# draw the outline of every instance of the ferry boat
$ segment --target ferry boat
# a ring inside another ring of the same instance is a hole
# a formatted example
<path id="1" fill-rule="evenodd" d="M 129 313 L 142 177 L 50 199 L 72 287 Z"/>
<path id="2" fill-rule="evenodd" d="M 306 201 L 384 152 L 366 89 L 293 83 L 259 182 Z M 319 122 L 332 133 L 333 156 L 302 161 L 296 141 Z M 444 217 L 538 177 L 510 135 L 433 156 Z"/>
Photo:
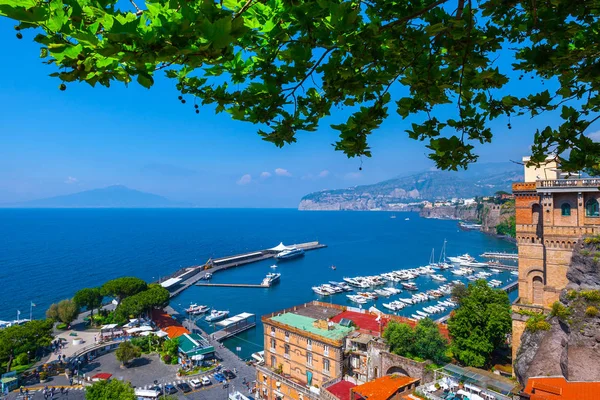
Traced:
<path id="1" fill-rule="evenodd" d="M 281 274 L 279 273 L 268 273 L 261 283 L 263 286 L 267 286 L 269 287 L 280 280 Z"/>
<path id="2" fill-rule="evenodd" d="M 286 260 L 300 257 L 304 256 L 304 250 L 296 248 L 290 248 L 292 249 L 285 250 L 278 253 L 275 257 L 276 259 L 281 260 Z"/>
<path id="3" fill-rule="evenodd" d="M 415 283 L 411 282 L 402 282 L 401 285 L 407 290 L 418 290 L 418 289 Z"/>
<path id="4" fill-rule="evenodd" d="M 203 305 L 199 305 L 194 303 L 189 306 L 185 311 L 189 314 L 196 315 L 205 313 L 209 311 L 210 307 Z"/>
<path id="5" fill-rule="evenodd" d="M 213 309 L 210 314 L 205 319 L 206 321 L 211 322 L 217 321 L 226 317 L 229 315 L 229 311 L 221 311 L 215 310 Z"/>

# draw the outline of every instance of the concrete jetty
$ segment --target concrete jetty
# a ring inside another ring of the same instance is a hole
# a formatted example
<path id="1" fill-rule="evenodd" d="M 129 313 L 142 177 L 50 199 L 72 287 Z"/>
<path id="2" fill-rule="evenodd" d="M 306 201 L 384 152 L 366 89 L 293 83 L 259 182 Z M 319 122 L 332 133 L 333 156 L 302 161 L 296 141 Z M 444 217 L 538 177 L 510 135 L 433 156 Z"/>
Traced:
<path id="1" fill-rule="evenodd" d="M 275 248 L 267 249 L 230 256 L 220 258 L 210 259 L 203 265 L 194 266 L 178 270 L 167 279 L 159 283 L 164 287 L 169 290 L 171 298 L 175 297 L 182 292 L 191 286 L 196 284 L 205 277 L 205 274 L 209 272 L 212 274 L 230 268 L 237 267 L 273 258 L 282 250 L 277 250 L 278 246 Z M 317 241 L 303 243 L 295 244 L 283 247 L 303 249 L 305 251 L 320 249 L 327 246 Z M 261 285 L 231 284 L 203 284 L 203 286 L 256 287 L 265 287 Z"/>
<path id="2" fill-rule="evenodd" d="M 216 283 L 218 284 L 210 283 L 196 283 L 196 286 L 211 287 L 224 287 L 245 288 L 267 288 L 271 287 L 269 285 L 257 284 L 246 284 L 224 283 Z"/>

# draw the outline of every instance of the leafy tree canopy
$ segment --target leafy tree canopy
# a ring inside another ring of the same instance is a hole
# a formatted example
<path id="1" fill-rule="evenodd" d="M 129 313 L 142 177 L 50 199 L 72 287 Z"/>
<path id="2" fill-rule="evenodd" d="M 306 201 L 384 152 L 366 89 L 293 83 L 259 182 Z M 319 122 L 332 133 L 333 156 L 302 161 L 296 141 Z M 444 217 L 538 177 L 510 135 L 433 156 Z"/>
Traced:
<path id="1" fill-rule="evenodd" d="M 76 319 L 79 313 L 79 308 L 74 301 L 69 299 L 66 299 L 59 302 L 57 306 L 58 318 L 61 321 L 66 324 L 70 324 L 74 320 Z"/>
<path id="2" fill-rule="evenodd" d="M 102 303 L 103 296 L 99 288 L 84 288 L 75 293 L 73 300 L 80 309 L 84 307 L 91 312 L 91 315 L 93 315 L 93 310 L 100 307 Z"/>
<path id="3" fill-rule="evenodd" d="M 135 277 L 121 277 L 108 281 L 102 286 L 101 291 L 103 295 L 115 297 L 119 302 L 125 298 L 141 292 L 147 289 L 147 285 L 145 281 Z"/>
<path id="4" fill-rule="evenodd" d="M 65 82 L 78 81 L 108 86 L 115 81 L 152 86 L 158 70 L 175 80 L 182 104 L 187 100 L 214 105 L 216 112 L 228 112 L 234 119 L 259 124 L 258 135 L 278 146 L 294 142 L 299 131 L 315 131 L 322 119 L 332 114 L 332 109 L 349 108 L 348 119 L 331 125 L 341 136 L 335 147 L 349 156 L 371 156 L 367 138 L 388 116 L 391 110 L 415 123 L 406 131 L 411 138 L 427 142 L 431 158 L 443 170 L 464 167 L 478 158 L 473 145 L 491 142 L 493 136 L 491 121 L 503 116 L 510 130 L 510 117 L 522 115 L 535 116 L 557 109 L 562 120 L 537 131 L 532 148 L 532 163 L 541 163 L 550 152 L 562 155 L 563 169 L 574 170 L 600 165 L 600 145 L 583 134 L 600 116 L 600 65 L 597 61 L 599 4 L 597 0 L 563 0 L 541 1 L 517 0 L 397 0 L 224 0 L 214 1 L 154 0 L 122 2 L 111 0 L 0 0 L 0 14 L 17 21 L 16 36 L 22 38 L 24 29 L 33 28 L 43 62 L 51 65 L 63 91 Z M 521 98 L 510 93 L 509 71 L 498 68 L 498 57 L 514 57 L 511 78 L 537 80 Z"/>
<path id="5" fill-rule="evenodd" d="M 489 364 L 492 351 L 504 343 L 507 335 L 511 330 L 510 302 L 506 292 L 490 288 L 485 280 L 479 280 L 472 284 L 469 284 L 464 295 L 458 298 L 458 307 L 448 321 L 448 328 L 452 341 L 451 348 L 454 355 L 460 362 L 469 366 L 480 367 Z"/>
<path id="6" fill-rule="evenodd" d="M 125 400 L 135 400 L 136 398 L 134 390 L 128 383 L 114 379 L 107 381 L 99 381 L 90 386 L 86 387 L 86 391 L 85 396 L 86 400 L 110 400 L 114 399 Z"/>
<path id="7" fill-rule="evenodd" d="M 124 321 L 131 316 L 136 317 L 148 312 L 155 308 L 163 307 L 169 304 L 170 294 L 166 289 L 159 285 L 155 284 L 150 284 L 148 289 L 129 297 L 125 298 L 118 306 L 116 310 L 116 316 L 119 321 Z"/>
<path id="8" fill-rule="evenodd" d="M 118 361 L 125 365 L 130 361 L 141 356 L 141 349 L 137 346 L 133 344 L 129 341 L 126 341 L 121 343 L 115 352 L 115 356 Z"/>
<path id="9" fill-rule="evenodd" d="M 53 328 L 53 320 L 50 319 L 46 320 L 34 320 L 21 325 L 16 325 L 0 330 L 0 362 L 7 362 L 7 372 L 10 371 L 12 362 L 17 355 L 21 354 L 25 354 L 29 351 L 31 356 L 34 357 L 38 349 L 50 345 L 53 338 L 52 334 Z"/>
<path id="10" fill-rule="evenodd" d="M 384 332 L 383 336 L 393 353 L 406 357 L 426 359 L 432 360 L 436 363 L 440 363 L 444 361 L 446 357 L 447 341 L 440 333 L 437 325 L 430 318 L 426 318 L 419 321 L 417 325 L 414 329 L 407 324 L 391 321 Z"/>

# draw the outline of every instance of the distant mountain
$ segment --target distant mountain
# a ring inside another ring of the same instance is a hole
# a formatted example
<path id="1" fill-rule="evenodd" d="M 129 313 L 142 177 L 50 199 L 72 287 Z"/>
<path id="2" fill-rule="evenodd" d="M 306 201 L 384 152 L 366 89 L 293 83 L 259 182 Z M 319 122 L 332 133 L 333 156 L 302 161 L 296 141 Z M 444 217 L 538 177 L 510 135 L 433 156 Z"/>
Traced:
<path id="1" fill-rule="evenodd" d="M 385 210 L 398 209 L 399 204 L 413 203 L 426 200 L 430 201 L 491 195 L 500 190 L 510 192 L 512 183 L 523 179 L 521 166 L 511 163 L 474 164 L 466 171 L 455 172 L 445 171 L 427 171 L 406 176 L 402 176 L 374 184 L 335 190 L 326 190 L 309 194 L 302 198 L 299 206 L 299 210 L 374 210 L 381 209 Z"/>
<path id="2" fill-rule="evenodd" d="M 89 190 L 71 194 L 17 203 L 0 205 L 4 207 L 48 208 L 153 208 L 176 207 L 183 207 L 187 206 L 186 204 L 174 202 L 164 197 L 155 194 L 147 193 L 125 187 L 121 185 L 115 185 L 104 188 Z"/>

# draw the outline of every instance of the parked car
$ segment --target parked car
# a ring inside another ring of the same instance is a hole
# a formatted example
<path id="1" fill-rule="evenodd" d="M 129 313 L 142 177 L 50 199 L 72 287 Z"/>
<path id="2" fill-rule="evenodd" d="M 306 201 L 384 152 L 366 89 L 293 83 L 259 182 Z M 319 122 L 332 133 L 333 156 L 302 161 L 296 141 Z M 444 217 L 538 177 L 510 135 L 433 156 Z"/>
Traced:
<path id="1" fill-rule="evenodd" d="M 157 392 L 158 395 L 161 396 L 163 395 L 163 392 L 160 386 L 157 385 L 157 386 L 152 387 L 148 390 L 151 390 Z"/>
<path id="2" fill-rule="evenodd" d="M 183 383 L 178 383 L 177 386 L 183 393 L 186 393 L 191 392 L 192 389 L 191 388 L 186 382 L 181 382 Z"/>
<path id="3" fill-rule="evenodd" d="M 169 385 L 165 385 L 164 389 L 165 389 L 166 394 L 173 394 L 177 392 L 177 390 L 173 385 L 167 384 Z"/>
<path id="4" fill-rule="evenodd" d="M 225 376 L 224 375 L 220 373 L 216 373 L 214 376 L 214 378 L 217 382 L 221 383 L 226 381 L 227 380 Z"/>
<path id="5" fill-rule="evenodd" d="M 192 388 L 197 389 L 202 387 L 203 386 L 201 381 L 198 379 L 192 379 L 194 380 L 190 380 L 189 383 L 192 387 Z"/>
<path id="6" fill-rule="evenodd" d="M 206 376 L 202 377 L 202 384 L 203 386 L 210 385 L 212 383 L 210 379 Z"/>
<path id="7" fill-rule="evenodd" d="M 224 370 L 223 373 L 224 376 L 229 380 L 233 379 L 237 376 L 230 370 Z"/>

